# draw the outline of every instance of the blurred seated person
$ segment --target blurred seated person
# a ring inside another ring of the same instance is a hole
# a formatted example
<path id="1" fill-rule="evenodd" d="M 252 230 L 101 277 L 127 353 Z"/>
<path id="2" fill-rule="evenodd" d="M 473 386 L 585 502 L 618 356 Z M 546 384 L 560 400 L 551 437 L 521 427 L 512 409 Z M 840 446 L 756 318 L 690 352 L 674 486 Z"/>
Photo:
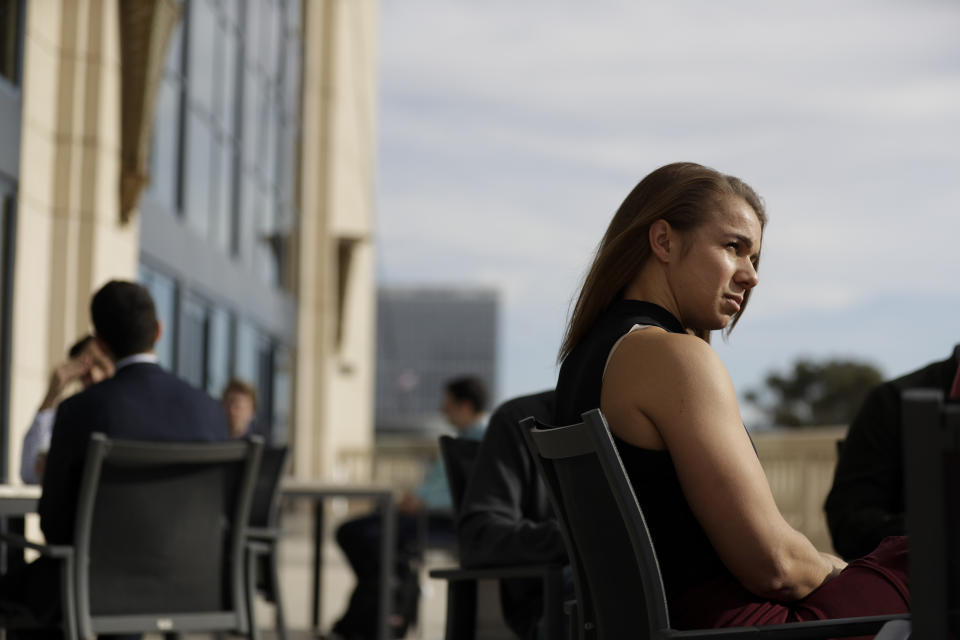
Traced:
<path id="1" fill-rule="evenodd" d="M 396 637 L 402 637 L 415 616 L 419 593 L 417 575 L 409 564 L 416 549 L 419 519 L 425 512 L 428 539 L 454 538 L 455 522 L 451 511 L 452 504 L 442 460 L 438 458 L 428 470 L 422 482 L 415 491 L 402 497 L 397 505 L 398 514 L 396 528 L 398 557 L 395 569 L 397 575 L 396 614 L 390 622 Z M 379 580 L 380 517 L 376 513 L 345 522 L 338 528 L 336 536 L 356 575 L 357 581 L 346 611 L 333 627 L 333 637 L 351 640 L 375 639 Z M 460 377 L 446 382 L 441 411 L 460 438 L 480 440 L 485 429 L 484 412 L 487 402 L 487 391 L 483 381 L 475 377 Z"/>
<path id="2" fill-rule="evenodd" d="M 103 353 L 97 345 L 92 335 L 88 334 L 78 340 L 69 350 L 67 359 L 56 366 L 51 374 L 46 395 L 24 438 L 21 454 L 21 478 L 25 484 L 37 484 L 41 481 L 52 432 L 57 407 L 66 390 L 75 382 L 79 382 L 81 388 L 85 389 L 98 382 L 113 375 L 114 365 Z"/>
<path id="3" fill-rule="evenodd" d="M 235 439 L 244 437 L 256 432 L 255 424 L 257 395 L 255 388 L 247 382 L 237 378 L 232 378 L 223 389 L 221 400 L 223 406 L 227 414 L 230 437 Z"/>
<path id="4" fill-rule="evenodd" d="M 509 400 L 497 408 L 492 415 L 462 501 L 457 524 L 460 564 L 467 569 L 490 566 L 567 563 L 566 551 L 558 522 L 549 503 L 549 497 L 520 431 L 519 421 L 531 415 L 546 423 L 553 421 L 555 393 L 553 389 Z M 521 578 L 500 581 L 500 588 L 504 619 L 520 638 L 537 638 L 537 625 L 543 613 L 542 583 L 539 579 Z M 571 579 L 568 592 L 560 595 L 563 600 L 573 597 Z"/>
<path id="5" fill-rule="evenodd" d="M 826 500 L 825 510 L 834 547 L 844 559 L 859 558 L 869 553 L 886 537 L 906 534 L 902 447 L 901 396 L 907 389 L 928 388 L 941 390 L 946 398 L 960 399 L 960 345 L 956 345 L 951 357 L 931 364 L 874 388 L 867 396 L 850 426 L 839 455 L 833 486 Z"/>

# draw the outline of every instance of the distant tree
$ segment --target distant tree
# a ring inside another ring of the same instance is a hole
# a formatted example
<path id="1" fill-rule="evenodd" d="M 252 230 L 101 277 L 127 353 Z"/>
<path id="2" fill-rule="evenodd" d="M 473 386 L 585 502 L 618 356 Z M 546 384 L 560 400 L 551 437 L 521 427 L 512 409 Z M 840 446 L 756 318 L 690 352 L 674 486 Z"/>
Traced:
<path id="1" fill-rule="evenodd" d="M 856 360 L 832 359 L 821 362 L 801 358 L 794 363 L 792 371 L 785 373 L 773 371 L 766 376 L 763 389 L 750 389 L 744 395 L 745 400 L 759 408 L 775 425 L 794 427 L 817 425 L 848 424 L 855 415 L 866 394 L 883 380 L 882 372 L 872 364 Z"/>

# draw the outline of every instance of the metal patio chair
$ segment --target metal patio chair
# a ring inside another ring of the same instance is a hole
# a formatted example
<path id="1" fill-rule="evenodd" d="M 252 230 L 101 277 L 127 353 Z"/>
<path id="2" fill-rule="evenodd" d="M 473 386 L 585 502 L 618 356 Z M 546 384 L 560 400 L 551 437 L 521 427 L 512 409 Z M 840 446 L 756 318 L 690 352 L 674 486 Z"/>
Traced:
<path id="1" fill-rule="evenodd" d="M 678 630 L 672 626 L 656 552 L 642 512 L 602 414 L 596 409 L 583 414 L 583 422 L 568 426 L 550 427 L 532 417 L 525 419 L 523 433 L 542 477 L 547 486 L 562 528 L 574 574 L 579 622 L 578 638 L 595 640 L 625 640 L 631 638 L 651 640 L 716 638 L 771 639 L 828 638 L 875 634 L 888 622 L 895 621 L 884 633 L 897 638 L 906 615 L 877 616 L 747 627 L 701 630 Z M 630 606 L 624 606 L 625 597 L 629 598 Z"/>

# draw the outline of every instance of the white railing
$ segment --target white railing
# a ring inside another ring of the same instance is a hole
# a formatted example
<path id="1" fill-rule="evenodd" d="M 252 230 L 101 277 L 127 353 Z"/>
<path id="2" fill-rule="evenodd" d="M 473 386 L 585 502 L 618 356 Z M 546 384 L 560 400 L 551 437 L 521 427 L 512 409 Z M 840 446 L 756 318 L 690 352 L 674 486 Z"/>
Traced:
<path id="1" fill-rule="evenodd" d="M 777 504 L 787 521 L 811 540 L 818 549 L 829 552 L 832 548 L 823 510 L 824 500 L 832 485 L 837 457 L 837 442 L 845 436 L 846 427 L 811 427 L 799 429 L 780 429 L 752 434 L 753 439 Z"/>
<path id="2" fill-rule="evenodd" d="M 788 522 L 808 537 L 821 550 L 832 550 L 823 510 L 823 503 L 832 483 L 836 461 L 836 442 L 845 436 L 846 427 L 812 427 L 800 429 L 780 429 L 753 433 L 752 437 L 778 506 Z M 419 484 L 427 467 L 437 456 L 437 441 L 410 438 L 377 443 L 372 453 L 370 449 L 343 449 L 337 459 L 338 479 L 347 482 L 373 482 L 396 487 L 399 494 Z"/>

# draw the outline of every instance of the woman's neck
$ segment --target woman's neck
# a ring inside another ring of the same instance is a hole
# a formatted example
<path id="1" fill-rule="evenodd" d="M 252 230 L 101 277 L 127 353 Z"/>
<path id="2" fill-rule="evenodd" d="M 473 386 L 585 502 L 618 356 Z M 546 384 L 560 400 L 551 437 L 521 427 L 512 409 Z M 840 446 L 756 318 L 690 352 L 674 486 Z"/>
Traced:
<path id="1" fill-rule="evenodd" d="M 623 298 L 649 302 L 659 305 L 683 322 L 679 309 L 679 305 L 662 269 L 657 269 L 657 265 L 648 263 L 624 290 Z"/>

